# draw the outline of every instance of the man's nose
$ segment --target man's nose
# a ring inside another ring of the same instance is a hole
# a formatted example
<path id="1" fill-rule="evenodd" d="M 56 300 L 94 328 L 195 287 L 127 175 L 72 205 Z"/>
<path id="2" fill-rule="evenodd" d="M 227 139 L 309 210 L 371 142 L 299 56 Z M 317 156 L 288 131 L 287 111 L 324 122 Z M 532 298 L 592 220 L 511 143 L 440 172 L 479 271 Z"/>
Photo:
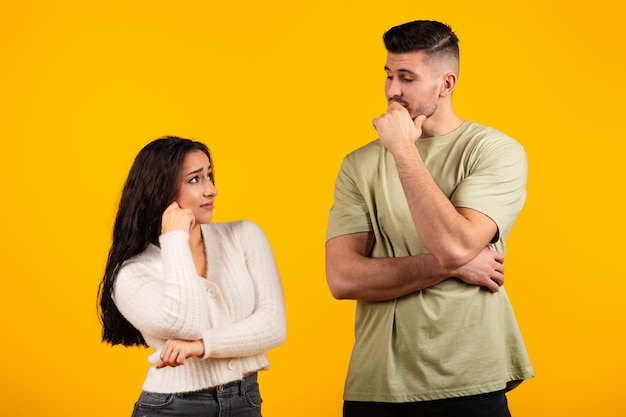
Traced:
<path id="1" fill-rule="evenodd" d="M 389 80 L 387 86 L 387 95 L 388 99 L 390 99 L 394 97 L 401 97 L 402 95 L 402 90 L 399 84 L 396 80 Z"/>

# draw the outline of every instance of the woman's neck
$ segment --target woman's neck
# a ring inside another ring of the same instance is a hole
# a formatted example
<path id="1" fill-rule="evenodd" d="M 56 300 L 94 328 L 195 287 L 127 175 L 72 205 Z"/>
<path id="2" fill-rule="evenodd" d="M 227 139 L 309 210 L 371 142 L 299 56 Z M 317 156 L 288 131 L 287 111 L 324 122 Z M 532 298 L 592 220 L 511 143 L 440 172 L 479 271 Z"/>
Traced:
<path id="1" fill-rule="evenodd" d="M 196 268 L 198 275 L 202 277 L 206 277 L 208 268 L 207 264 L 207 260 L 203 237 L 201 231 L 200 225 L 195 225 L 190 232 L 189 240 L 188 240 L 192 255 Z"/>
<path id="2" fill-rule="evenodd" d="M 199 247 L 203 247 L 204 243 L 200 225 L 197 224 L 190 230 L 189 235 L 189 240 L 188 238 L 189 245 L 192 250 L 195 248 Z"/>

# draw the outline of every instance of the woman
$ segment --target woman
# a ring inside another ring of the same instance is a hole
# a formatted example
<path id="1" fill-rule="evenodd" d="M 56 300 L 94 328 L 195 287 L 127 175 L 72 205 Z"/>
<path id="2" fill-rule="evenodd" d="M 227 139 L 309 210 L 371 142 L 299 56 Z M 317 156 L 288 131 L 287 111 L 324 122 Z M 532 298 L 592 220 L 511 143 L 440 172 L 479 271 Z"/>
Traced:
<path id="1" fill-rule="evenodd" d="M 113 232 L 113 240 L 99 293 L 100 315 L 103 326 L 103 342 L 128 346 L 149 346 L 155 350 L 148 359 L 151 364 L 132 416 L 208 416 L 226 415 L 261 417 L 261 399 L 256 378 L 257 371 L 269 368 L 266 351 L 283 343 L 286 335 L 283 294 L 272 251 L 263 232 L 252 222 L 211 223 L 217 191 L 214 186 L 212 160 L 208 148 L 202 143 L 176 137 L 164 137 L 151 142 L 140 151 L 134 162 L 123 190 Z"/>

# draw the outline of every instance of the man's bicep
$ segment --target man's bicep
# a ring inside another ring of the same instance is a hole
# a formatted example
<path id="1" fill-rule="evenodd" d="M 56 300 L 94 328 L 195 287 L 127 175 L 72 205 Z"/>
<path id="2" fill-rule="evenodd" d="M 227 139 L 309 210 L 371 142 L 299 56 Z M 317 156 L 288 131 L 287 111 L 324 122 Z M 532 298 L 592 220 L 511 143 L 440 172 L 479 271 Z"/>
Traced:
<path id="1" fill-rule="evenodd" d="M 326 251 L 326 276 L 328 285 L 334 297 L 338 299 L 343 299 L 347 298 L 358 299 L 358 289 L 354 277 L 359 276 L 362 280 L 363 276 L 362 272 L 368 269 L 365 263 L 369 260 L 368 256 L 371 251 L 374 239 L 372 233 L 364 232 L 348 234 L 335 237 L 328 240 L 325 247 Z"/>
<path id="2" fill-rule="evenodd" d="M 523 146 L 512 140 L 490 142 L 490 146 L 482 152 L 483 156 L 470 175 L 462 180 L 457 186 L 450 199 L 454 206 L 459 207 L 469 208 L 490 218 L 496 225 L 495 240 L 506 239 L 526 199 L 526 184 L 528 173 L 527 161 Z"/>
<path id="3" fill-rule="evenodd" d="M 374 241 L 373 233 L 369 232 L 359 232 L 339 236 L 329 239 L 326 243 L 326 251 L 327 255 L 336 256 L 340 257 L 350 255 L 355 255 L 368 257 L 370 256 Z"/>
<path id="4" fill-rule="evenodd" d="M 328 240 L 325 247 L 326 257 L 326 273 L 329 280 L 340 279 L 351 272 L 358 268 L 361 261 L 370 256 L 374 240 L 373 234 L 366 232 L 355 233 L 338 236 Z"/>

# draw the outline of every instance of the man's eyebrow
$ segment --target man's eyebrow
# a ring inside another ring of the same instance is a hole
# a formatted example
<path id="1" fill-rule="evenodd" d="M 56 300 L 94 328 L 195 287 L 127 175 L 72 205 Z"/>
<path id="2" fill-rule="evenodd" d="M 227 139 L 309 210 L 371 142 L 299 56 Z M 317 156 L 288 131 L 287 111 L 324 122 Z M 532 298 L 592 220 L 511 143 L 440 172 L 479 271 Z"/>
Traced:
<path id="1" fill-rule="evenodd" d="M 404 69 L 402 68 L 397 71 L 397 72 L 402 73 L 406 73 L 414 76 L 418 75 L 416 73 L 408 69 Z M 392 72 L 386 65 L 384 68 L 385 71 Z"/>

